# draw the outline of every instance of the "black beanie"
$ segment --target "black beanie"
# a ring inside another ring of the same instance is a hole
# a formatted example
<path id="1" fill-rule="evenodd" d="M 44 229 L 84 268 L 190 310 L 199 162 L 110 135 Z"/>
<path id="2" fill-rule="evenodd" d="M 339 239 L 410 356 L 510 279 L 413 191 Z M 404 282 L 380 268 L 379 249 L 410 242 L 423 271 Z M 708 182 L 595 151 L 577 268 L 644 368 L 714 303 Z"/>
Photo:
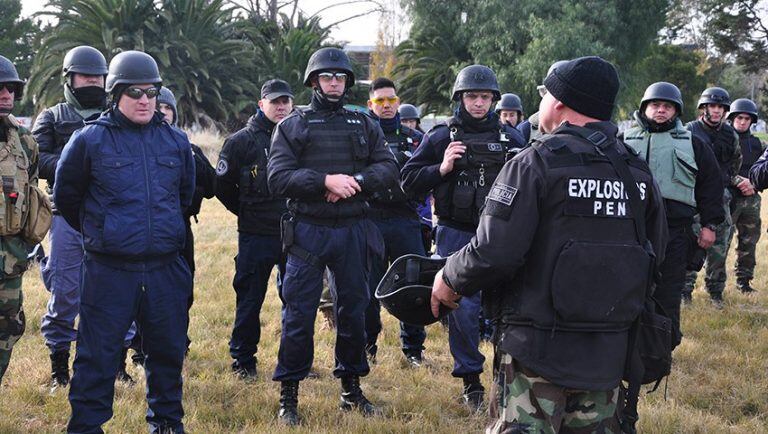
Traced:
<path id="1" fill-rule="evenodd" d="M 557 67 L 544 81 L 544 85 L 549 93 L 568 107 L 586 116 L 606 121 L 611 119 L 615 101 L 619 87 L 618 73 L 612 64 L 597 56 L 589 56 L 575 59 Z"/>

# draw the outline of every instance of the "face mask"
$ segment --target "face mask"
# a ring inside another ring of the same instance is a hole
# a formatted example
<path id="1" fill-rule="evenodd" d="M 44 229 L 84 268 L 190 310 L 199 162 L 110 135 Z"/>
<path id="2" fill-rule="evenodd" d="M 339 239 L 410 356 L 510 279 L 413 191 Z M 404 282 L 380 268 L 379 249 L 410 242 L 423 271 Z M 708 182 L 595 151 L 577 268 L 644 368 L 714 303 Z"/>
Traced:
<path id="1" fill-rule="evenodd" d="M 106 102 L 106 93 L 103 87 L 96 86 L 89 86 L 73 89 L 73 94 L 82 107 L 82 108 L 87 109 L 100 108 L 105 106 Z"/>

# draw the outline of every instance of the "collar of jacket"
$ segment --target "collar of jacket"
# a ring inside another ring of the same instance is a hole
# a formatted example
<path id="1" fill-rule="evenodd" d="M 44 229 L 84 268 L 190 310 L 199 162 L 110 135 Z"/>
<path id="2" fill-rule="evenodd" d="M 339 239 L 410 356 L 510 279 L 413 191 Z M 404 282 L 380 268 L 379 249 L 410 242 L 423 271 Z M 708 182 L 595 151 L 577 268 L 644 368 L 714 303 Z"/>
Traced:
<path id="1" fill-rule="evenodd" d="M 133 129 L 141 129 L 153 125 L 162 124 L 164 121 L 164 115 L 158 111 L 155 112 L 149 123 L 145 124 L 137 124 L 130 120 L 123 114 L 120 111 L 116 106 L 107 111 L 94 122 L 102 125 L 128 128 Z"/>
<path id="2" fill-rule="evenodd" d="M 467 111 L 462 103 L 460 103 L 454 112 L 454 117 L 459 120 L 464 131 L 470 133 L 481 133 L 500 129 L 499 118 L 495 111 L 491 110 L 481 119 L 476 119 Z"/>
<path id="3" fill-rule="evenodd" d="M 664 123 L 660 124 L 647 118 L 644 114 L 639 111 L 635 111 L 633 114 L 635 120 L 639 126 L 650 133 L 659 133 L 668 131 L 675 129 L 680 119 L 676 116 L 668 121 Z"/>
<path id="4" fill-rule="evenodd" d="M 247 123 L 248 128 L 250 128 L 256 131 L 264 131 L 271 135 L 272 132 L 276 124 L 267 118 L 263 111 L 259 108 L 256 113 L 250 117 Z"/>

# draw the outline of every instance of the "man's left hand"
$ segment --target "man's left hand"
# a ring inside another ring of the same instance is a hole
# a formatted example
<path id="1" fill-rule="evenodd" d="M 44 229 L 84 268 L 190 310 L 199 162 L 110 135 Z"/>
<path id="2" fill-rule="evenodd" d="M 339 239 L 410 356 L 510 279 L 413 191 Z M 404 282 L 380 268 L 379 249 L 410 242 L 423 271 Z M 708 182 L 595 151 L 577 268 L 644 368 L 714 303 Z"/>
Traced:
<path id="1" fill-rule="evenodd" d="M 457 301 L 462 297 L 447 285 L 443 279 L 443 270 L 441 269 L 436 275 L 434 280 L 431 298 L 431 309 L 435 318 L 439 317 L 440 305 L 442 304 L 453 310 L 459 307 Z"/>

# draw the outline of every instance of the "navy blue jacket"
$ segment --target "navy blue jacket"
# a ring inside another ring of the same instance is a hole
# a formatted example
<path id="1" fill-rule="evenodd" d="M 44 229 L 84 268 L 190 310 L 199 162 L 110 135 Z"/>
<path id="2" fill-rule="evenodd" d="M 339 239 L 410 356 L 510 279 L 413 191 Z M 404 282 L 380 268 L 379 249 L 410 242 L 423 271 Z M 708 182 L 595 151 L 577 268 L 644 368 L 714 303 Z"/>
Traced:
<path id="1" fill-rule="evenodd" d="M 156 113 L 150 123 L 142 126 L 133 123 L 116 110 L 110 110 L 74 134 L 62 152 L 55 174 L 54 199 L 61 214 L 71 226 L 82 233 L 86 251 L 107 255 L 146 260 L 180 251 L 185 244 L 185 226 L 183 212 L 191 203 L 195 187 L 195 167 L 190 143 L 184 133 L 164 122 L 162 114 Z"/>

